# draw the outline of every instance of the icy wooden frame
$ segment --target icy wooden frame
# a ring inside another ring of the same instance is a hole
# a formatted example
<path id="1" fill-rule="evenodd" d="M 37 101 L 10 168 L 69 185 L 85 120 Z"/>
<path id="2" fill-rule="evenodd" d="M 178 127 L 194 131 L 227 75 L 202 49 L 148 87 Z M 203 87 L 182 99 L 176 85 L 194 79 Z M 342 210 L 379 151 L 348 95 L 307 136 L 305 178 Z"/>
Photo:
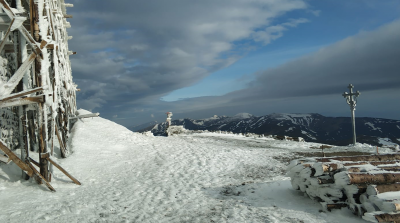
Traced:
<path id="1" fill-rule="evenodd" d="M 63 0 L 24 0 L 29 6 L 29 13 L 14 13 L 23 8 L 20 0 L 16 0 L 17 9 L 11 8 L 5 0 L 0 0 L 0 7 L 7 17 L 0 15 L 0 23 L 9 25 L 2 39 L 0 43 L 0 54 L 7 48 L 7 41 L 11 33 L 14 33 L 13 47 L 20 60 L 17 64 L 18 68 L 6 84 L 0 84 L 0 107 L 18 106 L 20 121 L 20 130 L 22 139 L 21 158 L 17 157 L 0 139 L 0 148 L 8 157 L 2 156 L 3 161 L 8 158 L 7 163 L 11 160 L 21 168 L 28 177 L 36 176 L 38 184 L 44 182 L 50 190 L 56 191 L 49 183 L 51 179 L 50 166 L 52 164 L 64 173 L 75 183 L 81 184 L 59 165 L 51 159 L 54 151 L 54 139 L 56 135 L 60 145 L 61 156 L 65 158 L 68 154 L 67 143 L 69 132 L 69 119 L 75 117 L 76 107 L 76 86 L 72 81 L 71 70 L 69 56 L 76 53 L 68 50 L 68 39 L 72 38 L 67 35 L 66 28 L 71 27 L 65 18 L 73 18 L 66 14 L 66 7 L 71 7 L 71 4 L 65 4 Z M 39 163 L 29 156 L 29 152 L 33 147 L 31 137 L 36 137 L 35 132 L 38 132 L 37 142 L 39 149 Z M 36 112 L 38 125 L 37 127 L 28 124 L 27 110 Z M 28 81 L 31 80 L 32 89 L 28 89 Z M 32 164 L 36 165 L 41 169 L 39 173 Z M 29 19 L 29 25 L 23 22 Z M 25 26 L 29 27 L 29 32 Z"/>

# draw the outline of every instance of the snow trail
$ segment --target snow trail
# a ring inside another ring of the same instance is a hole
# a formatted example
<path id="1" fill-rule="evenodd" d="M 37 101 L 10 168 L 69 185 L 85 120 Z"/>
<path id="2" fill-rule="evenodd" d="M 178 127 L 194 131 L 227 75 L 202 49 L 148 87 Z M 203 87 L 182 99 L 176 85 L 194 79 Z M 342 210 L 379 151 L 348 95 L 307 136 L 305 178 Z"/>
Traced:
<path id="1" fill-rule="evenodd" d="M 34 182 L 21 180 L 17 177 L 10 177 L 14 172 L 6 172 L 11 166 L 0 165 L 0 222 L 303 222 L 363 222 L 345 211 L 336 211 L 344 216 L 339 218 L 333 213 L 319 213 L 319 204 L 312 201 L 297 192 L 292 190 L 288 178 L 284 176 L 285 165 L 273 157 L 289 155 L 291 148 L 308 147 L 312 145 L 293 142 L 279 142 L 272 140 L 246 138 L 229 135 L 203 134 L 172 137 L 151 137 L 132 132 L 117 124 L 101 118 L 93 118 L 77 122 L 73 129 L 71 145 L 73 152 L 69 158 L 56 161 L 81 182 L 81 186 L 74 185 L 67 177 L 56 169 L 51 183 L 58 192 L 50 193 L 46 187 L 38 185 Z"/>

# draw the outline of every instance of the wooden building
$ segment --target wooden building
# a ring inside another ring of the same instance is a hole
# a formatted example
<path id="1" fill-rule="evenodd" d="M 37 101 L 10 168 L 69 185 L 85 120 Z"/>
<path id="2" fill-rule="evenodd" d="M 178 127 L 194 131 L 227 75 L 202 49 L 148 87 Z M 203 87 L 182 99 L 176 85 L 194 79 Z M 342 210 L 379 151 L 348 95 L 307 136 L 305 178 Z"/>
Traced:
<path id="1" fill-rule="evenodd" d="M 68 154 L 67 144 L 70 127 L 70 118 L 76 118 L 76 96 L 77 86 L 72 82 L 71 67 L 69 56 L 76 54 L 68 49 L 68 40 L 73 37 L 68 36 L 67 29 L 70 25 L 67 19 L 73 16 L 66 14 L 66 7 L 73 7 L 62 0 L 0 0 L 0 128 L 0 161 L 7 163 L 12 161 L 20 167 L 26 175 L 26 179 L 34 175 L 39 183 L 45 182 L 49 189 L 54 190 L 49 183 L 51 181 L 50 164 L 58 167 L 68 175 L 74 182 L 79 183 L 51 159 L 55 149 L 55 143 L 60 150 L 61 156 L 65 158 Z M 31 157 L 30 152 L 39 153 L 39 157 Z M 18 148 L 21 154 L 15 155 Z"/>

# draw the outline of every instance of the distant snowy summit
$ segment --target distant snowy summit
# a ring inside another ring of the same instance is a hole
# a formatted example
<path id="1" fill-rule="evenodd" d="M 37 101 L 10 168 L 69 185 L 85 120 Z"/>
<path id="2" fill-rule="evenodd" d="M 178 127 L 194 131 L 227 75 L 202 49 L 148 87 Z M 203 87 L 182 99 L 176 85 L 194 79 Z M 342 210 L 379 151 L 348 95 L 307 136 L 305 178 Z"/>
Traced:
<path id="1" fill-rule="evenodd" d="M 253 115 L 248 113 L 239 113 L 234 116 L 232 117 L 235 118 L 242 119 L 246 119 L 255 117 L 257 117 Z"/>
<path id="2" fill-rule="evenodd" d="M 326 117 L 316 113 L 308 113 L 304 114 L 292 113 L 275 113 L 263 116 L 257 116 L 247 113 L 240 113 L 233 116 L 215 116 L 204 119 L 187 119 L 172 120 L 172 125 L 181 125 L 190 130 L 226 131 L 230 131 L 236 133 L 251 133 L 269 135 L 277 135 L 295 137 L 301 137 L 310 142 L 316 142 L 337 145 L 348 145 L 352 143 L 352 139 L 351 122 L 350 117 Z M 383 145 L 400 144 L 400 121 L 387 119 L 362 117 L 356 117 L 356 122 L 357 142 L 366 143 L 373 145 Z M 155 136 L 165 134 L 166 123 L 160 123 L 155 125 L 153 124 L 141 130 L 144 131 L 152 131 Z"/>
<path id="3" fill-rule="evenodd" d="M 215 115 L 209 118 L 201 119 L 197 119 L 200 121 L 206 122 L 216 120 L 231 120 L 246 119 L 255 117 L 257 117 L 249 113 L 239 113 L 231 117 L 223 115 L 224 116 L 221 116 Z M 185 119 L 181 119 L 179 120 L 183 120 Z"/>
<path id="4" fill-rule="evenodd" d="M 267 116 L 277 119 L 285 119 L 302 118 L 311 118 L 313 116 L 317 116 L 320 114 L 312 113 L 280 113 L 274 113 Z"/>

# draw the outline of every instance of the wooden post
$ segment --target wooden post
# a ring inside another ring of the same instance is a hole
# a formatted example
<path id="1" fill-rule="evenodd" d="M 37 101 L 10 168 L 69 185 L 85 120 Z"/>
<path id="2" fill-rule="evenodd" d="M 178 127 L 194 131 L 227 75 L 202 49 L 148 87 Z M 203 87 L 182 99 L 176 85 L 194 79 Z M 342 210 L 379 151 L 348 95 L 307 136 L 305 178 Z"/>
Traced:
<path id="1" fill-rule="evenodd" d="M 40 146 L 39 155 L 40 173 L 44 178 L 47 182 L 49 179 L 49 163 L 47 159 L 42 157 L 47 154 L 47 136 L 46 138 L 47 132 L 47 127 L 46 129 L 47 123 L 45 122 L 47 119 L 47 114 L 46 110 L 47 110 L 46 104 L 42 102 L 43 103 L 39 103 L 39 110 L 38 114 L 39 126 L 39 148 Z M 31 14 L 30 18 L 31 26 L 31 31 L 33 35 L 34 40 L 37 46 L 38 43 L 42 43 L 40 47 L 42 49 L 44 48 L 43 41 L 41 41 L 39 33 L 39 27 L 38 23 L 39 19 L 39 14 L 44 12 L 38 12 L 38 7 L 33 0 L 30 0 L 30 10 Z M 43 56 L 40 56 L 35 59 L 35 75 L 38 80 L 36 83 L 38 87 L 43 86 L 42 81 L 42 75 L 38 75 L 41 73 L 41 62 L 40 58 Z M 46 50 L 48 49 L 43 49 Z"/>
<path id="2" fill-rule="evenodd" d="M 22 128 L 23 148 L 21 148 L 21 158 L 22 160 L 26 160 L 29 155 L 29 135 L 27 129 L 27 115 L 26 111 L 27 105 L 21 105 L 20 108 L 22 114 L 21 118 Z M 25 38 L 21 35 L 19 33 L 19 50 L 20 58 L 18 62 L 18 63 L 22 65 L 22 61 L 24 61 L 28 58 L 27 47 Z M 21 83 L 22 85 L 22 91 L 27 91 L 29 86 L 29 69 L 27 70 L 23 76 Z M 23 176 L 27 181 L 30 177 L 24 173 L 23 172 Z"/>
<path id="3" fill-rule="evenodd" d="M 40 141 L 39 139 L 40 145 L 39 157 L 40 169 L 40 173 L 48 182 L 49 176 L 48 172 L 49 173 L 48 169 L 49 165 L 48 164 L 48 160 L 45 158 L 41 158 L 44 156 L 43 155 L 47 154 L 47 146 L 45 141 L 46 137 L 46 126 L 44 117 L 45 113 L 43 110 L 46 109 L 45 104 L 43 103 L 39 103 L 39 123 L 40 127 L 39 129 L 39 133 Z"/>

